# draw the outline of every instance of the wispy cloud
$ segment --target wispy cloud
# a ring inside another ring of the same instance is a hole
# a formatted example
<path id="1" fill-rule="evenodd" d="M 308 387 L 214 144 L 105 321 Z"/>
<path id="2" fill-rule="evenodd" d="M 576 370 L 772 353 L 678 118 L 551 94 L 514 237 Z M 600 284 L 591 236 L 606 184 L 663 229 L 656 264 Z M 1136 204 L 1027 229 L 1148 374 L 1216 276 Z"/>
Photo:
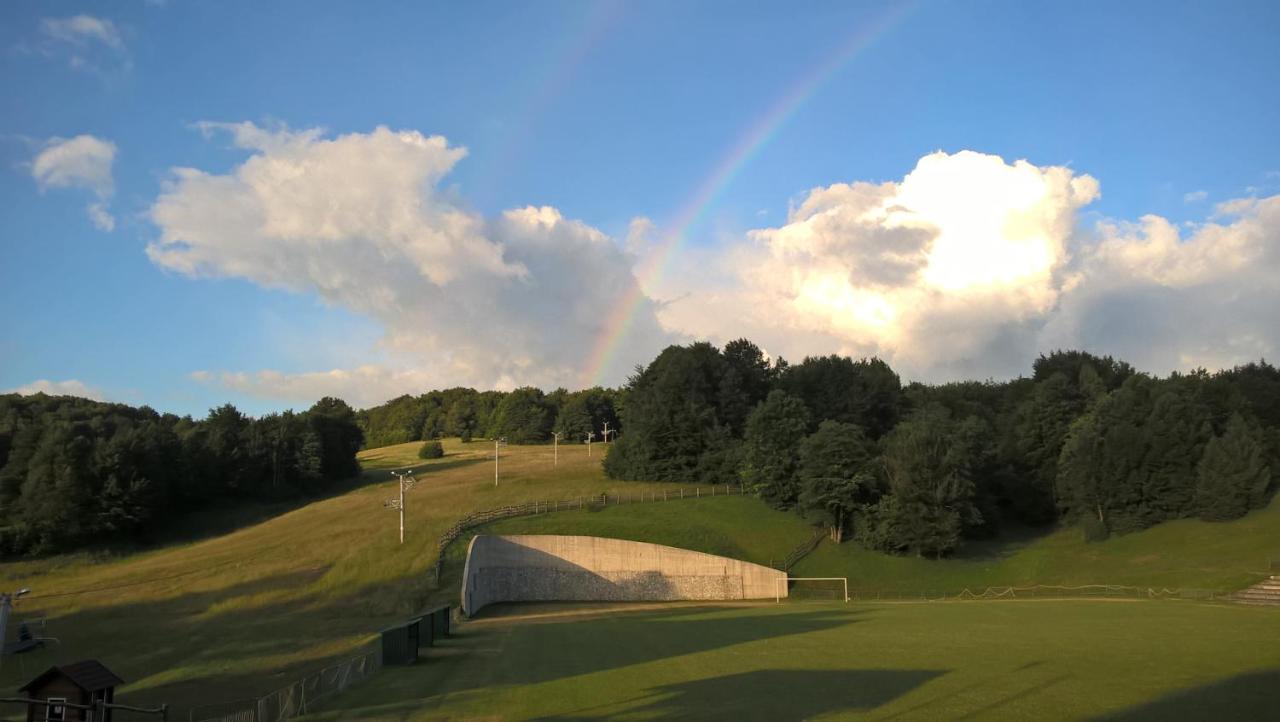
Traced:
<path id="1" fill-rule="evenodd" d="M 133 66 L 122 29 L 109 19 L 80 14 L 74 16 L 58 18 L 44 18 L 40 21 L 39 30 L 40 36 L 32 43 L 24 43 L 18 46 L 19 51 L 38 54 L 46 57 L 64 59 L 71 68 L 104 76 L 128 70 Z"/>
<path id="2" fill-rule="evenodd" d="M 1184 194 L 1183 198 L 1184 202 L 1193 203 L 1204 201 L 1209 196 L 1206 190 L 1197 190 Z"/>
<path id="3" fill-rule="evenodd" d="M 116 144 L 87 134 L 68 139 L 50 138 L 31 162 L 31 174 L 42 192 L 50 188 L 81 188 L 89 190 L 96 196 L 96 200 L 88 204 L 86 210 L 92 222 L 101 230 L 110 231 L 114 229 L 116 219 L 107 211 L 107 202 L 114 193 L 113 165 L 117 152 Z"/>
<path id="4" fill-rule="evenodd" d="M 50 395 L 62 395 L 82 397 L 100 401 L 105 400 L 105 396 L 102 391 L 75 379 L 60 381 L 53 381 L 45 379 L 39 379 L 23 386 L 8 390 L 3 393 L 16 393 L 20 395 L 32 395 L 38 393 L 42 393 Z"/>

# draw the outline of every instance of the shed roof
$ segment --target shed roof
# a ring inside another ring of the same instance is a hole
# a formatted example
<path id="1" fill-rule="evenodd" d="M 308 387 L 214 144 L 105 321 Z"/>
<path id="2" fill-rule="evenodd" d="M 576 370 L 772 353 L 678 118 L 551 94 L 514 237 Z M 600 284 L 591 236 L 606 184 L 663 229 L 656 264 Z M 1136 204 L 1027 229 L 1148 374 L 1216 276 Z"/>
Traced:
<path id="1" fill-rule="evenodd" d="M 18 690 L 25 692 L 42 685 L 51 677 L 57 675 L 64 676 L 74 684 L 87 692 L 94 692 L 121 684 L 125 682 L 97 660 L 84 660 L 74 663 L 52 667 L 47 670 L 25 685 Z"/>

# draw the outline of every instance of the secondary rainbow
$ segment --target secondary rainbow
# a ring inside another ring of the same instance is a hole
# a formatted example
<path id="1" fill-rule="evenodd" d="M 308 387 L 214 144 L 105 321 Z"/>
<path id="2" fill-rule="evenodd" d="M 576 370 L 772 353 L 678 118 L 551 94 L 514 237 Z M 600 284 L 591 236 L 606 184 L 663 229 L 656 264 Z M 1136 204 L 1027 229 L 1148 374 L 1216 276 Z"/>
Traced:
<path id="1" fill-rule="evenodd" d="M 611 310 L 594 344 L 582 377 L 582 386 L 600 385 L 606 382 L 602 377 L 611 365 L 638 312 L 649 301 L 643 290 L 660 279 L 686 239 L 690 229 L 695 226 L 743 168 L 777 133 L 786 122 L 821 89 L 824 84 L 906 16 L 915 3 L 908 2 L 896 5 L 856 29 L 835 51 L 804 74 L 755 121 L 751 123 L 697 188 L 669 225 L 670 230 L 636 270 L 633 281 Z"/>

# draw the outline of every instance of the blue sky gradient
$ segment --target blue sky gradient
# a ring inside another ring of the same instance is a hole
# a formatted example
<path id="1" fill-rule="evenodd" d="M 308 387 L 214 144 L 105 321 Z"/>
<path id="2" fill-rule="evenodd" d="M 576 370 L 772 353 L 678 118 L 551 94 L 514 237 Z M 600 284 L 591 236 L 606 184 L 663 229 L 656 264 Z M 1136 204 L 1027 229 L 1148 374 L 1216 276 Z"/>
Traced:
<path id="1" fill-rule="evenodd" d="M 38 379 L 80 381 L 108 398 L 196 415 L 227 399 L 255 413 L 305 403 L 191 379 L 196 370 L 311 372 L 386 361 L 382 322 L 311 292 L 268 288 L 247 278 L 191 278 L 156 265 L 145 252 L 161 231 L 148 216 L 174 166 L 226 174 L 251 155 L 218 133 L 206 138 L 193 123 L 251 121 L 263 127 L 323 128 L 329 136 L 369 132 L 379 126 L 443 136 L 469 153 L 443 180 L 443 190 L 486 219 L 525 205 L 550 206 L 623 242 L 633 217 L 646 217 L 662 230 L 748 126 L 862 26 L 887 12 L 885 3 L 376 3 L 220 3 L 171 1 L 165 4 L 8 2 L 0 6 L 0 159 L 0 389 L 19 388 Z M 1280 194 L 1280 3 L 1137 3 L 918 2 L 817 90 L 734 177 L 687 235 L 693 249 L 720 247 L 756 228 L 779 226 L 810 189 L 835 183 L 900 181 L 926 153 L 968 149 L 1043 166 L 1065 166 L 1100 180 L 1101 197 L 1080 211 L 1081 226 L 1156 214 L 1176 223 L 1206 221 L 1219 201 Z M 94 195 L 84 188 L 39 188 L 30 164 L 49 140 L 85 134 L 114 142 L 113 232 L 98 230 L 83 211 Z M 111 21 L 120 43 L 59 41 L 41 23 L 83 14 Z M 654 349 L 636 345 L 633 360 L 647 360 Z"/>

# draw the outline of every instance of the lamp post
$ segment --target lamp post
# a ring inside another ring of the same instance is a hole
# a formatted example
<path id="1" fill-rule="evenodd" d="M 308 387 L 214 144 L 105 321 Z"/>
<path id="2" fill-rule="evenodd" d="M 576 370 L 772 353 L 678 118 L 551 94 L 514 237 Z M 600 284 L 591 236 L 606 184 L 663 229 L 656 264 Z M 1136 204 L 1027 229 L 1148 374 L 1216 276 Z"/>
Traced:
<path id="1" fill-rule="evenodd" d="M 415 483 L 412 470 L 404 472 L 400 472 L 392 471 L 391 474 L 399 478 L 399 493 L 397 499 L 388 500 L 384 502 L 383 506 L 399 510 L 399 541 L 402 545 L 404 541 L 405 499 L 405 491 Z"/>
<path id="2" fill-rule="evenodd" d="M 589 431 L 585 436 L 585 440 L 588 446 L 588 451 L 589 459 L 591 456 L 591 444 L 593 439 L 595 435 L 595 431 Z"/>
<path id="3" fill-rule="evenodd" d="M 495 448 L 495 454 L 494 459 L 495 463 L 494 470 L 494 475 L 495 487 L 499 486 L 499 463 L 500 447 L 507 444 L 505 436 L 494 440 Z"/>
<path id="4" fill-rule="evenodd" d="M 558 442 L 563 434 L 560 432 L 553 432 L 553 467 L 558 467 Z"/>
<path id="5" fill-rule="evenodd" d="M 607 444 L 609 440 L 609 436 L 611 432 L 609 428 L 609 424 L 606 420 L 603 425 L 603 441 Z"/>

